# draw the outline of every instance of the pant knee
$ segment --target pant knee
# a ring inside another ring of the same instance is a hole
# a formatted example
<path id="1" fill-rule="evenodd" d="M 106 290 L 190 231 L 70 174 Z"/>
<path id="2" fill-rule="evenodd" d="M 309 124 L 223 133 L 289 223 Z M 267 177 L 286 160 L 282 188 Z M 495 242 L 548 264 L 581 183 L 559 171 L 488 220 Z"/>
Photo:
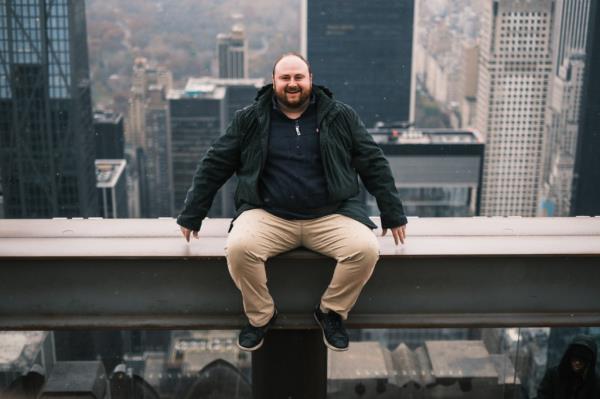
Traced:
<path id="1" fill-rule="evenodd" d="M 234 275 L 241 271 L 245 267 L 257 260 L 254 252 L 246 239 L 242 238 L 240 239 L 232 239 L 228 240 L 225 250 L 226 257 L 228 266 L 231 274 Z"/>
<path id="2" fill-rule="evenodd" d="M 364 262 L 368 264 L 372 264 L 376 263 L 379 258 L 379 246 L 378 242 L 375 237 L 369 237 L 369 239 L 361 240 L 356 246 L 356 250 L 359 257 L 364 260 Z"/>
<path id="3" fill-rule="evenodd" d="M 343 262 L 351 262 L 360 264 L 363 268 L 373 268 L 378 260 L 379 258 L 379 246 L 377 241 L 375 239 L 371 240 L 361 240 L 354 243 L 349 247 L 347 249 L 347 254 L 340 259 Z"/>
<path id="4" fill-rule="evenodd" d="M 376 239 L 371 240 L 373 241 L 369 241 L 369 244 L 364 247 L 362 251 L 365 257 L 374 263 L 378 261 L 380 255 L 379 250 L 379 245 Z"/>

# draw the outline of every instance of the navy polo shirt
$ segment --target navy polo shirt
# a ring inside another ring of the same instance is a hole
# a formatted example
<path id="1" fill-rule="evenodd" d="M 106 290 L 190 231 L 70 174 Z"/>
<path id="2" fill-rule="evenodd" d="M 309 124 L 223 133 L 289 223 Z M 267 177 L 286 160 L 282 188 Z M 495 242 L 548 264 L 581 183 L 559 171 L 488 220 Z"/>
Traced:
<path id="1" fill-rule="evenodd" d="M 303 114 L 297 119 L 290 119 L 280 111 L 274 98 L 271 112 L 268 151 L 265 166 L 259 180 L 259 188 L 264 204 L 265 210 L 279 217 L 287 219 L 311 219 L 334 213 L 338 206 L 329 202 L 327 187 L 321 156 L 315 97 Z"/>

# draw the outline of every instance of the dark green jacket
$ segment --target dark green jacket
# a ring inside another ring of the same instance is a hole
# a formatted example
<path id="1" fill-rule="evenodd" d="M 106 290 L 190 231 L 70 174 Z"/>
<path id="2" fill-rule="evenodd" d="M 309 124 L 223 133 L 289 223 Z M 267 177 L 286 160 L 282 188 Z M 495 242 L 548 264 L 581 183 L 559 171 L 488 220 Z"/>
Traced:
<path id="1" fill-rule="evenodd" d="M 375 197 L 381 213 L 382 227 L 389 228 L 403 225 L 407 222 L 388 163 L 379 147 L 373 140 L 355 111 L 349 106 L 333 99 L 328 89 L 320 86 L 313 86 L 317 100 L 317 117 L 319 129 L 321 153 L 331 203 L 341 203 L 336 213 L 348 216 L 372 228 L 376 227 L 368 217 L 365 207 L 356 197 L 359 192 L 358 172 L 368 191 Z M 200 229 L 201 222 L 206 216 L 218 189 L 236 172 L 238 179 L 238 184 L 235 195 L 236 216 L 249 209 L 262 207 L 263 203 L 259 193 L 259 178 L 264 167 L 267 154 L 273 91 L 272 85 L 267 85 L 259 91 L 254 103 L 237 112 L 225 134 L 215 142 L 198 164 L 192 185 L 187 194 L 183 210 L 176 220 L 178 224 L 195 231 Z"/>

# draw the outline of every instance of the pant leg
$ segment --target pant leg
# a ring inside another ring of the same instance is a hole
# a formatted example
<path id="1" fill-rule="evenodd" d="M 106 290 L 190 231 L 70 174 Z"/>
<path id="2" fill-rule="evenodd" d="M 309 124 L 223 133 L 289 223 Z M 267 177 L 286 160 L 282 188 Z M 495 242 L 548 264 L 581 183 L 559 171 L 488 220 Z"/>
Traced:
<path id="1" fill-rule="evenodd" d="M 356 302 L 363 287 L 371 276 L 379 256 L 379 244 L 375 235 L 367 226 L 351 218 L 338 214 L 334 214 L 304 222 L 303 224 L 302 239 L 302 245 L 308 248 L 337 260 L 335 270 L 331 281 L 321 299 L 320 305 L 322 310 L 331 310 L 341 315 L 343 319 L 347 319 L 349 312 Z"/>
<path id="2" fill-rule="evenodd" d="M 269 321 L 274 312 L 274 303 L 267 286 L 267 278 L 265 268 L 265 263 L 267 259 L 278 254 L 300 246 L 300 227 L 297 223 L 279 218 L 261 209 L 253 209 L 243 212 L 234 222 L 233 227 L 228 237 L 225 250 L 229 272 L 235 284 L 241 292 L 245 314 L 253 326 L 263 326 Z"/>

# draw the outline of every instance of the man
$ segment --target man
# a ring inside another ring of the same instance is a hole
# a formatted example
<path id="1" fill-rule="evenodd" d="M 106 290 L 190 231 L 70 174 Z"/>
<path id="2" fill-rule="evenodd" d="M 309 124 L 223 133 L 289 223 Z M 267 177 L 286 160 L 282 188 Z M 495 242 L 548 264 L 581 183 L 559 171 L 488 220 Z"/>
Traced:
<path id="1" fill-rule="evenodd" d="M 379 255 L 378 241 L 370 229 L 377 228 L 368 217 L 364 205 L 356 198 L 359 191 L 357 171 L 367 188 L 375 197 L 381 212 L 383 236 L 390 228 L 396 244 L 404 241 L 406 219 L 388 163 L 355 112 L 348 106 L 335 100 L 326 88 L 313 85 L 309 63 L 299 54 L 287 53 L 274 63 L 273 82 L 260 90 L 253 104 L 237 112 L 225 135 L 218 139 L 200 162 L 185 201 L 185 206 L 177 221 L 188 243 L 192 231 L 195 238 L 217 190 L 235 172 L 239 178 L 235 196 L 237 216 L 232 223 L 226 246 L 228 269 L 242 295 L 244 310 L 250 322 L 239 334 L 238 347 L 249 352 L 262 346 L 265 333 L 275 320 L 277 311 L 268 290 L 264 263 L 268 258 L 297 247 L 302 246 L 337 259 L 337 265 L 333 277 L 313 315 L 322 329 L 325 343 L 332 350 L 348 350 L 348 337 L 343 323 L 372 272 Z"/>
<path id="2" fill-rule="evenodd" d="M 581 335 L 574 338 L 564 354 L 559 366 L 551 368 L 547 371 L 538 389 L 538 394 L 537 399 L 600 399 L 600 376 L 596 373 L 595 368 L 597 356 L 597 347 L 592 337 Z"/>

